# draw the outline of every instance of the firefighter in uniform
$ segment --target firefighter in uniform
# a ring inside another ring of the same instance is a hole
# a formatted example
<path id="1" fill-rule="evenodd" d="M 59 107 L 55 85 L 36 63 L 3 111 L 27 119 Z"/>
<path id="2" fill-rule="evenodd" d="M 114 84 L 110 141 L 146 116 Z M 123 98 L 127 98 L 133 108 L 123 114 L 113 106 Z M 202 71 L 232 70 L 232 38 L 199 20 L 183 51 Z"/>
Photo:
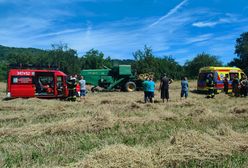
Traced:
<path id="1" fill-rule="evenodd" d="M 214 98 L 215 95 L 214 90 L 215 83 L 214 80 L 213 75 L 214 74 L 210 73 L 206 81 L 206 84 L 208 88 L 208 93 L 207 98 Z"/>
<path id="2" fill-rule="evenodd" d="M 77 83 L 76 82 L 76 78 L 75 78 L 71 76 L 67 82 L 69 94 L 67 100 L 72 101 L 76 101 L 76 87 Z"/>

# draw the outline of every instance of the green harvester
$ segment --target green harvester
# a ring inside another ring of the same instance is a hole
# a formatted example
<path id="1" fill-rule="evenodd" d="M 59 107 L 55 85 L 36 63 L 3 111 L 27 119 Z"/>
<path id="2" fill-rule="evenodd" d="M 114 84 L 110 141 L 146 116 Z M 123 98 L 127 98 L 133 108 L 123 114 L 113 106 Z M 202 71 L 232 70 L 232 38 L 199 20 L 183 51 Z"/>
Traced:
<path id="1" fill-rule="evenodd" d="M 117 65 L 119 66 L 115 66 L 111 69 L 107 68 L 103 69 L 92 69 L 82 70 L 80 74 L 80 75 L 84 76 L 84 78 L 86 81 L 86 83 L 93 86 L 91 90 L 94 91 L 99 87 L 100 87 L 107 91 L 111 91 L 115 89 L 119 89 L 125 91 L 130 91 L 128 92 L 134 91 L 139 88 L 142 87 L 142 81 L 136 78 L 136 77 L 132 72 L 131 65 Z"/>

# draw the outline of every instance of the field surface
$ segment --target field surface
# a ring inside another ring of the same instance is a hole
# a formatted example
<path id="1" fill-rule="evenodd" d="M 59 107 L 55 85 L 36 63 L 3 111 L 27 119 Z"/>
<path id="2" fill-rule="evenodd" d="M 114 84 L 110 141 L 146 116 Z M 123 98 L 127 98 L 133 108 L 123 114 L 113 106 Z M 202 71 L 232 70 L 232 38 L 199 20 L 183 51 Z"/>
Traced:
<path id="1" fill-rule="evenodd" d="M 29 99 L 15 99 L 7 101 L 0 101 L 0 167 L 64 167 L 111 168 L 115 167 L 122 168 L 127 167 L 140 168 L 181 167 L 248 167 L 248 98 L 237 98 L 221 94 L 216 95 L 215 99 L 206 99 L 205 95 L 193 93 L 196 85 L 194 80 L 190 85 L 190 91 L 188 100 L 180 100 L 180 82 L 175 82 L 171 85 L 170 92 L 171 100 L 167 103 L 161 103 L 159 92 L 155 92 L 155 103 L 143 104 L 143 92 L 114 92 L 88 93 L 85 102 L 70 102 L 55 100 L 46 100 L 33 98 Z M 0 99 L 4 98 L 6 84 L 0 82 Z"/>

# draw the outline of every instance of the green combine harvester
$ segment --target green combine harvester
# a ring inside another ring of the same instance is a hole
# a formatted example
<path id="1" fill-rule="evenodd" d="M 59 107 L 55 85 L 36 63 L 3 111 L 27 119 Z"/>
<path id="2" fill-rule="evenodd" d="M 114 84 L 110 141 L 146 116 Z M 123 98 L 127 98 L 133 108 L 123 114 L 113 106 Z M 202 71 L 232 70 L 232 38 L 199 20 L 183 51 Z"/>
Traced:
<path id="1" fill-rule="evenodd" d="M 96 91 L 98 87 L 103 88 L 103 90 L 107 91 L 111 91 L 117 89 L 130 92 L 134 91 L 138 89 L 139 90 L 142 86 L 142 80 L 136 78 L 136 77 L 132 72 L 131 65 L 117 65 L 119 66 L 115 66 L 111 69 L 108 68 L 104 69 L 92 69 L 82 70 L 80 74 L 80 75 L 84 76 L 84 78 L 86 81 L 86 83 L 93 86 L 91 90 L 92 92 Z"/>

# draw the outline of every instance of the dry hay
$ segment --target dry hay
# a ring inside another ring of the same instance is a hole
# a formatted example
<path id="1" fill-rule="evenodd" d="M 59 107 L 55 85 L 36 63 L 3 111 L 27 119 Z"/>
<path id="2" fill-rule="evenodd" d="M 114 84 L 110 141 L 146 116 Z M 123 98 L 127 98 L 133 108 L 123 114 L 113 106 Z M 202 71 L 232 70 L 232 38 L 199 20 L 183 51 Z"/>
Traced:
<path id="1" fill-rule="evenodd" d="M 1 105 L 0 110 L 1 111 L 18 111 L 25 110 L 25 108 L 24 107 L 20 107 L 13 104 L 11 105 Z"/>
<path id="2" fill-rule="evenodd" d="M 237 117 L 248 117 L 248 111 L 247 106 L 237 106 L 233 108 L 230 110 L 230 114 L 231 113 Z"/>
<path id="3" fill-rule="evenodd" d="M 153 167 L 153 163 L 151 159 L 151 155 L 150 151 L 146 150 L 143 148 L 136 147 L 136 148 L 123 145 L 113 145 L 103 148 L 103 149 L 92 154 L 87 156 L 83 161 L 83 162 L 76 164 L 72 167 L 103 168 L 114 168 L 112 167 L 118 168 L 122 168 L 126 167 L 135 168 L 140 167 L 140 168 L 144 167 L 145 168 L 149 167 Z"/>
<path id="4" fill-rule="evenodd" d="M 106 100 L 103 100 L 99 103 L 102 104 L 114 104 L 112 105 L 117 104 L 125 104 L 125 101 L 120 100 L 122 101 L 116 100 L 104 99 Z"/>
<path id="5" fill-rule="evenodd" d="M 109 111 L 98 109 L 91 117 L 75 118 L 71 118 L 64 121 L 62 121 L 46 124 L 47 125 L 41 124 L 32 124 L 24 127 L 14 128 L 1 128 L 0 131 L 0 137 L 3 136 L 7 136 L 20 135 L 25 136 L 29 135 L 34 136 L 38 136 L 44 134 L 51 134 L 49 135 L 58 134 L 67 134 L 71 133 L 88 132 L 98 132 L 105 129 L 113 127 L 115 122 L 111 112 Z"/>
<path id="6" fill-rule="evenodd" d="M 133 102 L 132 104 L 131 102 L 130 108 L 133 109 L 140 109 L 141 107 L 141 105 L 137 103 Z"/>
<path id="7" fill-rule="evenodd" d="M 144 167 L 155 168 L 171 166 L 176 166 L 177 164 L 191 160 L 197 160 L 201 161 L 208 160 L 214 160 L 222 157 L 231 155 L 235 151 L 247 151 L 248 147 L 248 134 L 241 134 L 236 132 L 232 130 L 226 126 L 220 126 L 217 132 L 213 130 L 211 133 L 202 133 L 193 130 L 189 131 L 182 130 L 176 133 L 170 140 L 164 141 L 159 142 L 153 146 L 145 148 L 140 147 L 130 147 L 123 145 L 114 145 L 108 146 L 98 151 L 92 152 L 84 158 L 85 159 L 78 163 L 70 166 L 79 167 L 109 168 L 112 167 Z"/>
<path id="8" fill-rule="evenodd" d="M 21 115 L 17 115 L 11 114 L 9 115 L 0 115 L 0 122 L 14 122 L 19 120 L 24 121 L 26 121 L 26 117 L 25 119 L 24 117 L 21 113 Z"/>
<path id="9" fill-rule="evenodd" d="M 190 107 L 198 105 L 196 104 L 198 103 L 192 100 L 184 100 L 186 101 L 182 101 L 182 106 L 185 107 Z"/>
<path id="10" fill-rule="evenodd" d="M 203 106 L 200 106 L 195 108 L 191 108 L 190 111 L 189 111 L 185 113 L 187 115 L 184 117 L 190 117 L 194 119 L 194 121 L 202 122 L 207 121 L 205 122 L 212 121 L 220 121 L 224 119 L 228 119 L 232 118 L 232 116 L 228 114 L 223 113 L 216 111 L 211 110 L 213 109 L 207 108 L 208 107 L 201 105 Z"/>
<path id="11" fill-rule="evenodd" d="M 193 130 L 189 131 L 183 131 L 185 130 L 180 131 L 173 136 L 170 140 L 170 145 L 161 142 L 157 144 L 153 151 L 154 153 L 154 157 L 155 162 L 158 166 L 165 165 L 173 165 L 174 163 L 181 162 L 194 159 L 195 160 L 212 160 L 221 157 L 231 155 L 235 151 L 239 151 L 243 152 L 248 150 L 248 134 L 244 134 L 238 133 L 234 131 L 227 126 L 222 125 L 216 130 L 212 130 L 211 134 L 207 133 L 202 133 Z"/>
<path id="12" fill-rule="evenodd" d="M 162 166 L 170 165 L 177 162 L 183 162 L 185 161 L 194 159 L 195 160 L 199 160 L 216 159 L 216 157 L 226 155 L 231 155 L 231 148 L 225 145 L 228 145 L 224 142 L 220 140 L 210 136 L 209 134 L 203 133 L 203 134 L 196 131 L 181 131 L 171 138 L 170 143 L 171 145 L 165 143 L 159 142 L 154 149 L 154 159 L 157 166 Z"/>
<path id="13" fill-rule="evenodd" d="M 110 128 L 112 128 L 115 122 L 113 117 L 110 111 L 102 110 L 98 110 L 90 117 L 86 118 L 86 117 L 79 119 L 69 120 L 63 123 L 58 123 L 47 128 L 46 133 L 56 134 L 57 133 L 66 133 L 75 132 L 73 133 L 82 132 L 98 132 L 105 129 Z"/>

